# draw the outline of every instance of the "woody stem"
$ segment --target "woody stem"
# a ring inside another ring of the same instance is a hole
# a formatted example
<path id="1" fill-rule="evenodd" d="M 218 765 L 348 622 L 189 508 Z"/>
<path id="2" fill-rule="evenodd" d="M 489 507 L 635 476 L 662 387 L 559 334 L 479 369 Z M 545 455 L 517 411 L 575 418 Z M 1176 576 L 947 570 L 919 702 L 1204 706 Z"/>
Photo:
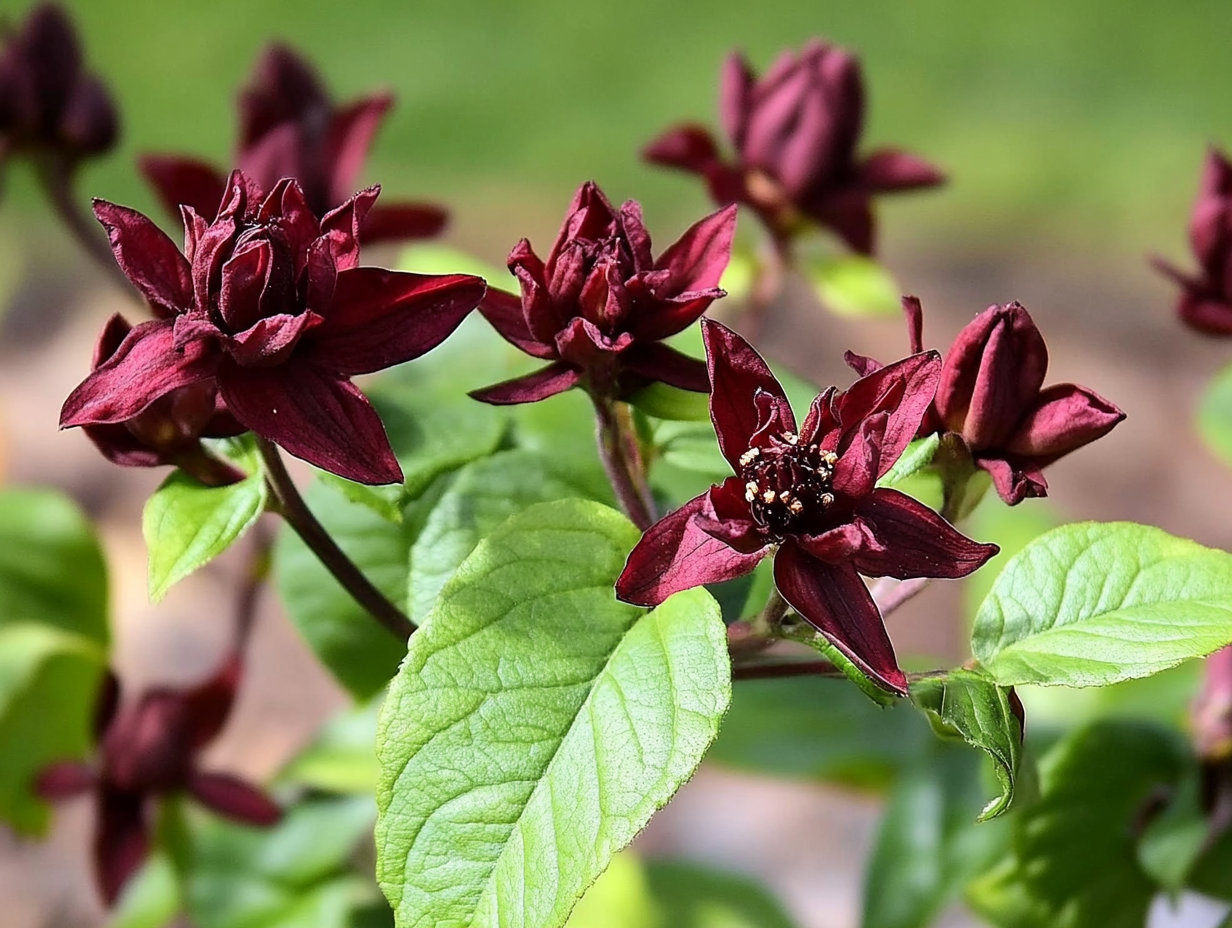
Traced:
<path id="1" fill-rule="evenodd" d="M 273 510 L 280 514 L 345 590 L 395 637 L 405 640 L 416 630 L 416 625 L 378 589 L 369 581 L 337 544 L 309 509 L 287 471 L 276 446 L 258 435 L 257 446 L 265 466 L 266 477 L 274 498 Z"/>
<path id="2" fill-rule="evenodd" d="M 655 520 L 655 508 L 647 480 L 639 443 L 628 405 L 592 395 L 592 399 L 596 413 L 596 437 L 599 454 L 618 501 L 625 513 L 644 532 Z"/>

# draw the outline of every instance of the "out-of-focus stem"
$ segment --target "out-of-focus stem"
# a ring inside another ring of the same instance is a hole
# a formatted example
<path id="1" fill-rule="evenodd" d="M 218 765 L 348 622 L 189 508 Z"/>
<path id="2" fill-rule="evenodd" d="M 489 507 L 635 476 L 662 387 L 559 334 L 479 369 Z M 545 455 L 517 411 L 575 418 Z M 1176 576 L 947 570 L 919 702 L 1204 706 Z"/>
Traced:
<path id="1" fill-rule="evenodd" d="M 264 522 L 259 519 L 253 527 L 250 537 L 250 550 L 239 585 L 236 598 L 236 649 L 243 649 L 250 635 L 254 623 L 261 590 L 268 576 L 273 536 Z"/>
<path id="2" fill-rule="evenodd" d="M 72 236 L 84 250 L 124 292 L 135 295 L 132 285 L 118 265 L 106 239 L 97 223 L 80 209 L 74 192 L 73 175 L 64 159 L 53 155 L 39 159 L 36 163 L 38 177 L 44 192 L 58 217 Z"/>
<path id="3" fill-rule="evenodd" d="M 625 404 L 591 395 L 596 413 L 596 436 L 599 454 L 618 501 L 625 512 L 638 528 L 644 531 L 655 521 L 655 511 L 629 407 Z"/>
<path id="4" fill-rule="evenodd" d="M 762 337 L 769 309 L 782 293 L 790 260 L 788 243 L 771 238 L 759 254 L 749 297 L 741 325 L 742 332 L 749 341 L 755 343 Z"/>

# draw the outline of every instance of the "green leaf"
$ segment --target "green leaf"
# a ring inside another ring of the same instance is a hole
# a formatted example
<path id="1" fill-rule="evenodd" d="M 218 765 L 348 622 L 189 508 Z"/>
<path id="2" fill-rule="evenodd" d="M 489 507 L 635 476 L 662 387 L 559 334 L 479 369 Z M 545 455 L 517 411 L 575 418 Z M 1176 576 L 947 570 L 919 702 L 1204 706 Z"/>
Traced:
<path id="1" fill-rule="evenodd" d="M 572 497 L 592 498 L 611 503 L 612 494 L 601 469 L 596 465 L 581 469 L 575 467 L 561 468 L 551 457 L 524 450 L 516 450 L 499 453 L 464 467 L 433 509 L 411 550 L 408 600 L 411 619 L 421 623 L 431 610 L 441 589 L 482 538 L 515 513 L 537 503 Z"/>
<path id="2" fill-rule="evenodd" d="M 309 787 L 324 792 L 341 794 L 372 795 L 380 778 L 374 747 L 380 700 L 376 699 L 367 704 L 337 715 L 324 726 L 310 745 L 288 763 L 279 776 L 280 781 Z"/>
<path id="3" fill-rule="evenodd" d="M 793 928 L 794 924 L 781 905 L 757 880 L 742 874 L 714 869 L 697 864 L 678 861 L 650 861 L 645 867 L 652 896 L 663 914 L 662 928 Z"/>
<path id="4" fill-rule="evenodd" d="M 39 622 L 82 636 L 105 646 L 108 642 L 107 613 L 108 597 L 106 567 L 94 529 L 73 502 L 50 490 L 4 489 L 0 491 L 0 627 L 9 622 Z"/>
<path id="5" fill-rule="evenodd" d="M 1139 866 L 1135 828 L 1144 803 L 1157 789 L 1170 787 L 1181 776 L 1186 748 L 1172 731 L 1141 725 L 1106 722 L 1076 731 L 1054 746 L 1040 763 L 1040 799 L 1019 811 L 1014 819 L 1014 842 L 1005 857 L 968 887 L 967 900 L 976 912 L 1002 928 L 1142 928 L 1157 885 Z"/>
<path id="6" fill-rule="evenodd" d="M 929 678 L 910 685 L 910 699 L 926 716 L 940 737 L 960 740 L 988 754 L 994 763 L 994 771 L 1001 788 L 1001 795 L 986 804 L 978 818 L 982 823 L 1008 810 L 1014 798 L 1018 768 L 1021 757 L 1023 731 L 1021 723 L 1014 711 L 1012 691 L 997 685 L 982 674 L 959 669 L 942 676 Z"/>
<path id="7" fill-rule="evenodd" d="M 1210 828 L 1207 815 L 1202 807 L 1199 771 L 1193 767 L 1179 782 L 1166 808 L 1152 820 L 1143 831 L 1138 848 L 1138 860 L 1143 870 L 1168 892 L 1174 894 L 1183 888 L 1190 872 L 1204 851 Z"/>
<path id="8" fill-rule="evenodd" d="M 410 501 L 405 485 L 370 486 L 354 482 L 325 471 L 318 471 L 316 475 L 318 479 L 334 488 L 350 501 L 366 507 L 385 520 L 396 524 L 402 521 L 404 507 Z"/>
<path id="9" fill-rule="evenodd" d="M 274 551 L 274 576 L 281 600 L 305 640 L 335 677 L 358 700 L 365 701 L 380 691 L 393 676 L 405 651 L 405 643 L 376 622 L 336 581 L 301 540 L 290 529 L 281 529 Z M 390 523 L 365 507 L 355 505 L 327 485 L 315 482 L 305 493 L 306 503 L 337 543 L 372 583 L 396 604 L 405 605 L 409 552 L 421 521 L 421 513 L 429 509 L 436 493 L 428 493 L 408 506 L 401 524 Z"/>
<path id="10" fill-rule="evenodd" d="M 664 928 L 661 914 L 651 895 L 644 866 L 634 854 L 628 851 L 614 854 L 608 867 L 581 897 L 568 920 L 566 928 Z"/>
<path id="11" fill-rule="evenodd" d="M 154 853 L 125 887 L 107 923 L 108 928 L 165 928 L 180 911 L 181 904 L 178 880 L 174 867 L 166 854 Z"/>
<path id="12" fill-rule="evenodd" d="M 629 403 L 648 415 L 664 420 L 681 421 L 710 422 L 708 394 L 681 389 L 656 381 L 638 391 L 629 399 Z"/>
<path id="13" fill-rule="evenodd" d="M 898 316 L 901 312 L 901 288 L 884 267 L 871 258 L 861 255 L 851 254 L 840 256 L 825 256 L 809 263 L 805 270 L 821 303 L 837 315 L 860 318 Z"/>
<path id="14" fill-rule="evenodd" d="M 930 464 L 940 443 L 940 435 L 934 434 L 912 441 L 903 452 L 890 470 L 877 481 L 878 487 L 892 487 L 917 473 Z"/>
<path id="15" fill-rule="evenodd" d="M 21 833 L 42 834 L 48 819 L 47 806 L 31 792 L 34 780 L 41 768 L 54 762 L 79 758 L 86 754 L 90 746 L 94 702 L 106 656 L 105 648 L 92 639 L 47 625 L 32 623 L 11 623 L 0 627 L 0 765 L 0 819 Z"/>
<path id="16" fill-rule="evenodd" d="M 889 707 L 895 705 L 901 697 L 882 688 L 874 682 L 841 651 L 835 647 L 818 631 L 798 616 L 790 615 L 780 625 L 783 637 L 805 645 L 818 653 L 837 669 L 873 702 L 882 707 Z"/>
<path id="17" fill-rule="evenodd" d="M 382 772 L 377 833 L 378 875 L 402 928 L 446 924 L 559 928 L 585 889 L 696 768 L 730 699 L 730 675 L 725 632 L 714 600 L 701 588 L 678 594 L 650 613 L 615 600 L 612 586 L 640 533 L 623 516 L 593 501 L 565 500 L 534 506 L 510 519 L 478 545 L 442 591 L 434 611 L 416 635 L 383 708 L 377 742 Z"/>
<path id="18" fill-rule="evenodd" d="M 1009 836 L 1009 821 L 975 825 L 974 816 L 983 801 L 985 787 L 977 756 L 960 747 L 931 744 L 895 784 L 882 819 L 865 878 L 862 928 L 925 928 L 971 878 L 990 865 L 1006 848 Z"/>
<path id="19" fill-rule="evenodd" d="M 1157 528 L 1129 523 L 1081 523 L 1060 527 L 1036 539 L 1008 562 L 978 612 L 973 633 L 973 651 L 986 671 L 1002 686 L 1028 683 L 1099 686 L 1156 673 L 1191 658 L 1207 655 L 1232 640 L 1232 555 L 1169 535 Z"/>
<path id="20" fill-rule="evenodd" d="M 1226 464 L 1232 467 L 1232 365 L 1227 365 L 1206 386 L 1197 411 L 1197 426 L 1200 434 L 1212 452 Z"/>
<path id="21" fill-rule="evenodd" d="M 963 532 L 984 543 L 995 543 L 1001 549 L 992 568 L 977 571 L 962 580 L 962 587 L 967 614 L 974 620 L 980 605 L 991 590 L 995 581 L 997 568 L 1007 563 L 1034 539 L 1059 525 L 1059 520 L 1047 499 L 1028 499 L 1014 506 L 1006 506 L 996 494 L 988 494 L 964 524 Z"/>
<path id="22" fill-rule="evenodd" d="M 160 486 L 148 500 L 143 511 L 142 528 L 149 554 L 148 576 L 149 596 L 154 603 L 160 601 L 171 587 L 218 556 L 247 531 L 264 511 L 267 493 L 264 477 L 259 473 L 235 484 L 221 487 L 209 487 L 177 469 Z"/>
<path id="23" fill-rule="evenodd" d="M 731 707 L 724 718 L 719 737 L 707 755 L 708 761 L 755 773 L 823 781 L 869 789 L 884 789 L 931 741 L 928 728 L 918 714 L 903 708 L 880 709 L 845 681 L 813 677 L 737 682 Z"/>

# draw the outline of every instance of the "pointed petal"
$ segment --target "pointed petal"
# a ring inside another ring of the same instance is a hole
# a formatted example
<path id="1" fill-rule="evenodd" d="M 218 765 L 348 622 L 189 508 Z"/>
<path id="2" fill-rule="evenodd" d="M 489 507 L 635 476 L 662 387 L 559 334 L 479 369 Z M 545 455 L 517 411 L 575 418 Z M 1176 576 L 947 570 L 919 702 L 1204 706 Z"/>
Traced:
<path id="1" fill-rule="evenodd" d="M 182 698 L 185 709 L 185 720 L 192 749 L 198 751 L 218 736 L 229 718 L 242 677 L 243 665 L 241 656 L 236 650 L 227 655 L 213 675 L 197 686 L 184 692 Z"/>
<path id="2" fill-rule="evenodd" d="M 265 48 L 258 60 L 249 83 L 239 94 L 240 130 L 238 148 L 246 149 L 277 125 L 286 122 L 314 122 L 330 111 L 330 100 L 315 69 L 291 48 L 281 43 L 273 43 Z"/>
<path id="3" fill-rule="evenodd" d="M 884 434 L 879 443 L 878 477 L 882 476 L 893 464 L 916 434 L 934 399 L 942 368 L 940 356 L 936 351 L 920 353 L 881 368 L 860 379 L 837 399 L 837 413 L 845 431 L 864 418 L 882 412 L 888 415 Z"/>
<path id="4" fill-rule="evenodd" d="M 720 449 L 735 472 L 741 471 L 739 459 L 748 449 L 759 424 L 759 415 L 755 395 L 758 389 L 778 400 L 793 430 L 795 422 L 783 389 L 762 358 L 742 337 L 714 320 L 703 318 L 702 332 L 706 350 L 711 393 L 710 410 Z"/>
<path id="5" fill-rule="evenodd" d="M 703 517 L 703 522 L 718 522 L 708 501 L 709 493 L 695 498 L 650 527 L 629 555 L 624 569 L 616 584 L 616 594 L 622 601 L 645 606 L 657 606 L 674 593 L 706 584 L 732 579 L 750 572 L 764 556 L 764 549 L 755 553 L 742 553 L 715 537 L 698 524 L 698 516 Z"/>
<path id="6" fill-rule="evenodd" d="M 724 61 L 720 76 L 719 112 L 721 125 L 737 151 L 742 147 L 751 102 L 751 98 L 756 79 L 751 69 L 739 53 L 731 53 Z"/>
<path id="7" fill-rule="evenodd" d="M 472 391 L 468 394 L 476 400 L 495 405 L 512 405 L 539 401 L 563 392 L 577 385 L 581 380 L 582 372 L 573 365 L 563 361 L 551 364 L 534 372 L 484 388 Z"/>
<path id="8" fill-rule="evenodd" d="M 118 264 L 125 274 L 142 295 L 165 317 L 188 311 L 194 305 L 191 269 L 187 260 L 172 240 L 148 218 L 134 210 L 101 200 L 94 200 L 94 213 L 107 232 Z"/>
<path id="9" fill-rule="evenodd" d="M 729 477 L 720 485 L 711 487 L 707 494 L 707 504 L 695 518 L 695 526 L 741 553 L 747 554 L 764 553 L 771 540 L 766 532 L 752 519 L 744 481 L 739 477 Z"/>
<path id="10" fill-rule="evenodd" d="M 320 222 L 321 235 L 330 241 L 332 253 L 338 272 L 358 266 L 360 253 L 360 230 L 380 191 L 380 186 L 372 186 L 355 194 L 340 206 L 325 215 Z"/>
<path id="11" fill-rule="evenodd" d="M 875 222 L 868 193 L 858 189 L 827 196 L 820 204 L 804 205 L 804 211 L 823 226 L 832 230 L 852 251 L 864 255 L 874 254 Z"/>
<path id="12" fill-rule="evenodd" d="M 144 862 L 151 850 L 144 817 L 145 798 L 141 795 L 105 789 L 101 791 L 94 843 L 94 861 L 96 878 L 101 896 L 109 908 L 116 902 L 126 884 Z"/>
<path id="13" fill-rule="evenodd" d="M 394 99 L 390 94 L 377 94 L 359 99 L 334 113 L 322 141 L 322 158 L 328 182 L 330 202 L 340 202 L 352 193 L 376 134 Z"/>
<path id="14" fill-rule="evenodd" d="M 653 381 L 658 381 L 686 390 L 705 393 L 710 389 L 706 364 L 699 359 L 690 357 L 661 342 L 634 343 L 620 355 L 620 363 L 622 368 Z"/>
<path id="15" fill-rule="evenodd" d="M 988 473 L 998 494 L 1007 505 L 1013 506 L 1028 498 L 1047 497 L 1047 482 L 1039 468 L 1034 462 L 1017 459 L 1010 459 L 977 455 L 974 460 L 976 465 Z"/>
<path id="16" fill-rule="evenodd" d="M 411 202 L 395 202 L 374 206 L 368 213 L 361 226 L 361 242 L 365 245 L 391 241 L 404 241 L 434 237 L 442 233 L 448 223 L 449 214 L 446 209 L 429 203 Z"/>
<path id="17" fill-rule="evenodd" d="M 860 181 L 866 189 L 875 192 L 896 192 L 935 186 L 945 183 L 945 174 L 931 164 L 917 156 L 895 149 L 882 149 L 868 155 L 859 168 Z"/>
<path id="18" fill-rule="evenodd" d="M 89 791 L 95 784 L 95 773 L 92 767 L 86 763 L 66 761 L 52 764 L 42 769 L 37 776 L 34 785 L 34 793 L 44 800 L 55 801 L 74 797 Z"/>
<path id="19" fill-rule="evenodd" d="M 192 775 L 188 783 L 188 789 L 196 799 L 219 814 L 232 820 L 260 827 L 273 826 L 281 820 L 283 813 L 281 808 L 261 790 L 232 775 L 227 774 L 198 772 Z"/>
<path id="20" fill-rule="evenodd" d="M 1204 296 L 1191 292 L 1186 292 L 1182 296 L 1178 309 L 1178 313 L 1183 322 L 1195 330 L 1205 334 L 1220 336 L 1232 335 L 1232 303 L 1216 297 Z"/>
<path id="21" fill-rule="evenodd" d="M 60 428 L 84 425 L 118 423 L 134 417 L 157 399 L 175 389 L 205 380 L 214 375 L 218 360 L 217 352 L 204 342 L 192 342 L 181 351 L 174 348 L 173 326 L 170 320 L 155 320 L 135 327 L 107 362 L 91 373 L 67 398 L 61 413 Z"/>
<path id="22" fill-rule="evenodd" d="M 884 365 L 872 358 L 858 354 L 849 350 L 844 352 L 844 363 L 862 377 L 881 369 Z"/>
<path id="23" fill-rule="evenodd" d="M 238 166 L 260 186 L 265 189 L 272 188 L 280 179 L 293 178 L 308 187 L 315 200 L 323 200 L 325 191 L 314 189 L 321 186 L 308 160 L 309 144 L 305 137 L 303 125 L 292 122 L 287 122 L 275 127 L 258 140 L 242 149 L 238 156 Z M 316 202 L 317 208 L 328 208 L 328 203 Z"/>
<path id="24" fill-rule="evenodd" d="M 836 491 L 851 500 L 860 500 L 871 493 L 881 472 L 880 465 L 885 432 L 889 417 L 881 411 L 861 420 L 859 426 L 851 435 L 849 445 L 839 448 L 839 459 L 834 468 L 833 486 Z"/>
<path id="25" fill-rule="evenodd" d="M 1228 201 L 1232 193 L 1232 166 L 1217 149 L 1211 147 L 1207 152 L 1198 196 L 1190 218 L 1189 231 L 1191 245 L 1194 253 L 1205 268 L 1217 263 L 1227 248 L 1228 236 L 1228 214 L 1232 204 Z"/>
<path id="26" fill-rule="evenodd" d="M 902 296 L 901 301 L 902 307 L 907 319 L 910 351 L 915 355 L 924 351 L 922 338 L 923 332 L 923 313 L 921 301 L 916 296 Z"/>
<path id="27" fill-rule="evenodd" d="M 293 362 L 273 368 L 243 368 L 229 363 L 218 372 L 219 387 L 226 405 L 237 420 L 297 457 L 334 474 L 361 483 L 376 485 L 402 482 L 402 474 L 380 419 L 363 394 L 352 383 L 312 365 Z"/>
<path id="28" fill-rule="evenodd" d="M 774 580 L 779 593 L 802 617 L 880 686 L 895 694 L 906 695 L 907 677 L 899 668 L 881 617 L 866 586 L 852 566 L 827 564 L 809 555 L 789 538 L 776 554 L 774 562 Z"/>
<path id="29" fill-rule="evenodd" d="M 478 307 L 480 312 L 497 331 L 504 338 L 516 347 L 534 357 L 546 360 L 558 358 L 555 345 L 545 345 L 537 341 L 527 325 L 520 297 L 505 291 L 489 287 Z"/>
<path id="30" fill-rule="evenodd" d="M 323 324 L 305 337 L 304 348 L 318 365 L 348 375 L 377 371 L 421 356 L 448 337 L 483 297 L 487 286 L 481 278 L 465 275 L 425 275 L 365 267 L 339 272 L 332 303 Z"/>
<path id="31" fill-rule="evenodd" d="M 851 563 L 861 574 L 876 577 L 887 576 L 902 579 L 919 577 L 950 578 L 964 577 L 978 569 L 1000 550 L 996 545 L 978 543 L 959 532 L 937 513 L 916 500 L 896 490 L 880 487 L 856 508 L 855 519 L 866 525 L 879 544 L 856 553 Z"/>
<path id="32" fill-rule="evenodd" d="M 695 123 L 671 128 L 642 149 L 642 159 L 650 163 L 703 175 L 708 168 L 719 161 L 719 153 L 714 139 L 708 129 Z"/>
<path id="33" fill-rule="evenodd" d="M 1065 383 L 1052 386 L 1040 392 L 1035 404 L 1023 419 L 1006 447 L 1012 454 L 1052 461 L 1103 436 L 1125 418 L 1125 412 L 1085 387 Z"/>
<path id="34" fill-rule="evenodd" d="M 730 259 L 731 247 L 736 227 L 737 209 L 736 205 L 728 205 L 696 222 L 660 256 L 654 267 L 672 272 L 672 292 L 659 295 L 666 296 L 693 291 L 702 291 L 717 287 Z"/>
<path id="35" fill-rule="evenodd" d="M 139 171 L 156 192 L 162 204 L 170 215 L 179 217 L 181 205 L 191 206 L 200 216 L 211 217 L 217 214 L 226 186 L 226 180 L 213 166 L 197 159 L 167 155 L 143 155 L 138 158 Z"/>

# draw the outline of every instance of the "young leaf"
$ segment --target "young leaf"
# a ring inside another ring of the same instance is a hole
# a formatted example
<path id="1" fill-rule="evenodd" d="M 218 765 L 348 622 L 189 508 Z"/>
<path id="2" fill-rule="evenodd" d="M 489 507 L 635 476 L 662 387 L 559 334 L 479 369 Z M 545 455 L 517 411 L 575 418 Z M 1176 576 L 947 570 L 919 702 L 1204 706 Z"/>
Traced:
<path id="1" fill-rule="evenodd" d="M 1002 791 L 1001 795 L 986 804 L 977 820 L 984 822 L 1008 810 L 1014 798 L 1017 775 L 1021 754 L 1023 733 L 1020 707 L 1012 690 L 998 686 L 982 674 L 959 669 L 939 677 L 932 677 L 910 685 L 910 699 L 928 718 L 934 730 L 940 737 L 960 740 L 987 753 L 994 763 L 994 770 Z"/>
<path id="2" fill-rule="evenodd" d="M 266 483 L 262 474 L 257 473 L 237 483 L 220 487 L 208 487 L 177 469 L 160 486 L 148 500 L 143 510 L 142 529 L 149 553 L 148 572 L 149 597 L 155 602 L 160 601 L 171 587 L 218 556 L 247 531 L 264 511 L 267 495 Z"/>
<path id="3" fill-rule="evenodd" d="M 710 422 L 708 394 L 685 390 L 659 382 L 655 382 L 640 390 L 629 399 L 630 403 L 648 415 L 664 420 L 681 421 Z"/>
<path id="4" fill-rule="evenodd" d="M 1195 768 L 1180 780 L 1166 807 L 1144 828 L 1138 848 L 1138 859 L 1142 869 L 1165 890 L 1174 894 L 1182 889 L 1190 872 L 1203 852 L 1210 832 L 1208 817 L 1202 806 L 1199 771 Z"/>
<path id="5" fill-rule="evenodd" d="M 383 708 L 377 739 L 383 779 L 378 794 L 378 875 L 402 928 L 439 925 L 559 928 L 584 890 L 692 773 L 713 738 L 731 693 L 725 630 L 713 599 L 701 588 L 676 595 L 651 613 L 616 601 L 612 587 L 639 532 L 619 514 L 593 501 L 564 500 L 538 505 L 516 514 L 480 543 L 445 586 L 429 619 L 411 639 L 409 651 Z"/>
<path id="6" fill-rule="evenodd" d="M 1138 817 L 1150 796 L 1178 781 L 1184 763 L 1185 747 L 1172 732 L 1148 726 L 1107 722 L 1079 730 L 1055 745 L 1040 762 L 1040 799 L 1021 810 L 1014 821 L 1014 839 L 1010 850 L 995 866 L 969 886 L 966 899 L 976 912 L 1002 928 L 1141 928 L 1157 886 L 1138 864 L 1136 829 L 1142 827 Z"/>
<path id="7" fill-rule="evenodd" d="M 940 442 L 940 435 L 933 434 L 923 438 L 912 441 L 903 452 L 895 463 L 876 484 L 881 487 L 892 487 L 914 475 L 930 464 Z"/>
<path id="8" fill-rule="evenodd" d="M 1157 528 L 1130 523 L 1080 523 L 1060 527 L 1037 538 L 1007 563 L 977 614 L 972 641 L 974 653 L 985 670 L 1002 686 L 1028 683 L 1099 686 L 1156 673 L 1191 658 L 1207 655 L 1232 640 L 1232 555 L 1169 535 Z"/>
<path id="9" fill-rule="evenodd" d="M 1215 376 L 1206 387 L 1197 412 L 1198 431 L 1212 452 L 1226 464 L 1232 467 L 1232 365 L 1228 365 Z"/>
<path id="10" fill-rule="evenodd" d="M 316 475 L 318 480 L 331 486 L 350 501 L 366 507 L 385 520 L 396 524 L 401 522 L 404 508 L 410 500 L 404 485 L 370 486 L 354 482 L 325 471 L 318 471 Z"/>
<path id="11" fill-rule="evenodd" d="M 794 923 L 777 900 L 756 880 L 745 875 L 680 861 L 661 860 L 646 863 L 646 875 L 652 896 L 663 916 L 660 928 L 793 928 Z"/>
<path id="12" fill-rule="evenodd" d="M 411 550 L 408 601 L 411 619 L 422 622 L 431 610 L 441 589 L 483 536 L 492 531 L 511 515 L 536 503 L 572 497 L 591 498 L 609 503 L 613 496 L 601 469 L 595 464 L 588 468 L 561 468 L 548 456 L 524 450 L 513 450 L 471 463 L 463 468 L 432 510 Z"/>

